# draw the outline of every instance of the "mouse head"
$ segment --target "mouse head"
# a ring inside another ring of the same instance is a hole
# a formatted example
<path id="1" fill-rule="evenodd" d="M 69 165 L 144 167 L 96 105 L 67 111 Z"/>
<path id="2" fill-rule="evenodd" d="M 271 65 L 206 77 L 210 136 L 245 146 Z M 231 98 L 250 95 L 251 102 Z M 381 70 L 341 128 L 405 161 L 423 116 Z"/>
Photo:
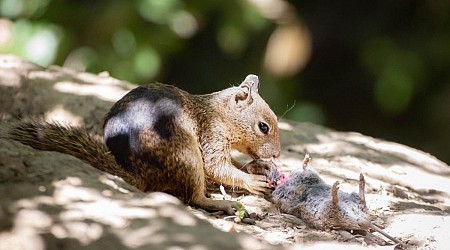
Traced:
<path id="1" fill-rule="evenodd" d="M 232 147 L 243 153 L 248 155 L 255 159 L 268 160 L 280 156 L 280 143 L 277 117 L 267 104 L 261 97 L 258 92 L 259 84 L 259 78 L 255 75 L 248 75 L 239 87 L 233 87 L 233 92 L 228 101 L 229 114 L 231 118 L 233 134 L 232 143 Z"/>

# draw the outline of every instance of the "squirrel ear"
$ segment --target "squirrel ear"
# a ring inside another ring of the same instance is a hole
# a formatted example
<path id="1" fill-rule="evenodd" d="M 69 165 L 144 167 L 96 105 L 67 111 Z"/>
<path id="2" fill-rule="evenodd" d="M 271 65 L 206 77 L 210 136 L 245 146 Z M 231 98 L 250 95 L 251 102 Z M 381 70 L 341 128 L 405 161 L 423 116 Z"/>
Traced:
<path id="1" fill-rule="evenodd" d="M 250 93 L 257 93 L 259 88 L 259 80 L 258 76 L 253 74 L 249 74 L 241 84 L 240 87 L 245 87 L 249 89 Z"/>
<path id="2" fill-rule="evenodd" d="M 259 85 L 259 81 L 258 76 L 250 74 L 245 79 L 240 85 L 238 90 L 237 91 L 232 97 L 230 101 L 230 105 L 236 110 L 240 111 L 246 108 L 253 103 L 253 99 L 252 95 L 258 92 Z"/>

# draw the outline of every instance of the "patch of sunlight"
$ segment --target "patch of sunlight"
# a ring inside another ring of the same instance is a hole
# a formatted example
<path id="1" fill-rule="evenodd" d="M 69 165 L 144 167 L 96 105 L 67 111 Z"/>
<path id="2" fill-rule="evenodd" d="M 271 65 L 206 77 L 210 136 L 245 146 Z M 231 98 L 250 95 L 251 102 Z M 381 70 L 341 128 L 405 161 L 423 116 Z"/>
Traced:
<path id="1" fill-rule="evenodd" d="M 240 237 L 237 237 L 238 242 L 239 240 L 239 245 L 244 249 L 263 249 L 267 247 L 263 245 L 262 241 L 261 241 L 255 237 L 248 235 L 240 235 Z"/>
<path id="2" fill-rule="evenodd" d="M 111 77 L 107 71 L 103 71 L 96 75 L 86 72 L 78 72 L 76 73 L 76 77 L 85 82 L 90 83 L 94 83 L 97 85 L 110 86 L 114 86 L 118 88 L 123 88 L 123 81 L 116 79 Z M 135 87 L 136 86 L 130 84 L 126 87 L 129 87 L 130 89 Z"/>
<path id="3" fill-rule="evenodd" d="M 402 184 L 401 186 L 410 187 L 416 190 L 438 190 L 446 193 L 450 198 L 450 177 L 443 175 L 439 175 L 427 172 L 426 170 L 426 166 L 422 169 L 412 166 L 398 166 L 404 170 L 404 174 L 395 174 L 398 178 L 398 182 Z M 395 168 L 394 164 L 391 168 Z"/>
<path id="4" fill-rule="evenodd" d="M 66 210 L 60 214 L 60 218 L 65 222 L 78 221 L 82 221 L 86 219 L 91 219 L 116 228 L 122 228 L 129 225 L 129 219 L 142 218 L 152 218 L 157 216 L 155 209 L 133 206 L 125 202 L 115 200 L 108 197 L 104 197 L 101 192 L 94 189 L 84 187 L 72 186 L 67 179 L 54 183 L 55 189 L 54 195 L 55 203 L 62 206 L 65 206 Z"/>
<path id="5" fill-rule="evenodd" d="M 154 206 L 156 204 L 162 204 L 166 203 L 173 204 L 181 204 L 180 200 L 172 196 L 165 193 L 159 192 L 153 192 L 149 194 L 148 194 L 144 197 L 139 199 L 138 203 L 150 206 Z M 132 200 L 130 204 L 134 204 Z"/>
<path id="6" fill-rule="evenodd" d="M 27 77 L 31 80 L 42 79 L 46 80 L 50 80 L 54 79 L 55 76 L 50 72 L 44 71 L 32 71 L 28 73 Z"/>
<path id="7" fill-rule="evenodd" d="M 176 223 L 183 226 L 195 226 L 197 223 L 195 217 L 190 213 L 186 211 L 181 210 L 178 208 L 174 206 L 168 206 L 163 209 L 159 209 L 158 214 L 161 216 L 170 218 Z"/>
<path id="8" fill-rule="evenodd" d="M 214 227 L 224 232 L 229 232 L 235 229 L 232 228 L 235 228 L 234 223 L 233 221 L 217 220 L 213 220 L 209 221 Z"/>
<path id="9" fill-rule="evenodd" d="M 377 214 L 379 210 L 380 211 L 385 211 L 392 205 L 395 200 L 393 197 L 388 195 L 386 190 L 381 186 L 380 185 L 375 189 L 375 193 L 366 193 L 365 195 L 366 200 L 366 204 L 371 214 Z M 369 189 L 366 184 L 366 192 L 368 191 Z M 367 182 L 367 177 L 366 180 Z"/>
<path id="10" fill-rule="evenodd" d="M 317 137 L 320 141 L 320 143 L 316 143 L 306 144 L 292 146 L 290 147 L 297 151 L 302 151 L 307 148 L 309 153 L 318 154 L 325 154 L 330 153 L 334 155 L 341 154 L 355 154 L 359 153 L 361 149 L 343 141 L 331 141 L 327 135 L 318 135 Z"/>
<path id="11" fill-rule="evenodd" d="M 119 186 L 116 182 L 118 180 L 114 180 L 111 178 L 116 178 L 116 176 L 113 176 L 108 174 L 104 174 L 99 177 L 99 181 L 110 187 L 114 188 L 114 189 L 126 194 L 126 193 L 130 193 L 130 191 L 126 189 Z"/>
<path id="12" fill-rule="evenodd" d="M 380 184 L 387 183 L 401 183 L 401 181 L 404 177 L 393 172 L 381 165 L 370 162 L 364 160 L 365 166 L 362 167 L 362 171 L 365 176 L 371 176 L 369 177 L 380 180 L 383 182 Z"/>
<path id="13" fill-rule="evenodd" d="M 4 69 L 0 69 L 0 73 L 2 77 L 2 79 L 4 80 L 0 81 L 0 85 L 2 85 L 8 87 L 12 87 L 17 88 L 21 87 L 22 80 L 21 75 L 16 72 L 12 70 Z"/>
<path id="14" fill-rule="evenodd" d="M 64 226 L 59 224 L 56 224 L 51 227 L 50 232 L 57 238 L 61 239 L 69 237 L 69 235 L 68 231 Z"/>
<path id="15" fill-rule="evenodd" d="M 68 185 L 79 186 L 83 184 L 83 179 L 82 181 L 79 177 L 75 177 L 71 176 L 63 180 L 55 182 L 55 186 L 57 187 L 61 187 L 65 185 Z"/>
<path id="16" fill-rule="evenodd" d="M 38 205 L 43 204 L 49 205 L 53 205 L 54 203 L 53 199 L 51 197 L 47 196 L 38 196 L 31 199 L 21 199 L 15 202 L 17 203 L 14 205 L 20 208 L 33 209 L 37 209 Z"/>
<path id="17" fill-rule="evenodd" d="M 15 223 L 16 223 L 24 227 L 33 228 L 41 228 L 41 229 L 49 227 L 52 223 L 53 221 L 50 216 L 41 211 L 32 209 L 23 209 L 17 213 Z"/>
<path id="18" fill-rule="evenodd" d="M 53 183 L 56 188 L 54 195 L 55 203 L 62 205 L 66 204 L 72 201 L 86 201 L 88 202 L 95 201 L 102 196 L 97 193 L 97 192 L 90 188 L 74 186 L 73 184 L 69 184 L 64 180 L 58 181 Z"/>
<path id="19" fill-rule="evenodd" d="M 288 242 L 288 239 L 291 238 L 295 237 L 294 230 L 286 232 L 287 231 L 277 231 L 267 232 L 269 233 L 265 234 L 264 239 L 265 240 L 271 244 L 282 244 Z"/>
<path id="20" fill-rule="evenodd" d="M 157 221 L 148 226 L 142 227 L 136 229 L 124 228 L 116 233 L 121 237 L 122 243 L 130 248 L 136 248 L 144 246 L 150 243 L 151 244 L 156 245 L 161 244 L 169 240 L 168 234 L 162 233 L 164 229 L 164 224 Z"/>
<path id="21" fill-rule="evenodd" d="M 391 164 L 388 169 L 385 166 L 371 162 L 364 161 L 364 166 L 361 166 L 361 169 L 366 178 L 368 185 L 375 187 L 378 185 L 386 185 L 386 183 L 398 185 L 422 191 L 436 190 L 450 194 L 450 178 L 444 175 L 439 175 L 427 172 L 426 169 L 422 169 L 414 166 Z M 450 201 L 447 197 L 443 202 L 448 204 Z M 338 176 L 341 171 L 337 169 L 334 171 Z M 329 167 L 328 171 L 334 172 Z M 399 171 L 400 168 L 403 171 Z"/>
<path id="22" fill-rule="evenodd" d="M 116 101 L 126 94 L 127 91 L 122 89 L 118 86 L 113 86 L 106 88 L 104 86 L 96 84 L 94 85 L 75 83 L 77 82 L 61 81 L 54 84 L 54 89 L 60 92 L 74 94 L 84 96 L 95 96 L 103 100 L 108 101 Z"/>
<path id="23" fill-rule="evenodd" d="M 48 215 L 39 210 L 33 209 L 21 209 L 15 216 L 13 220 L 14 228 L 10 231 L 0 231 L 0 249 L 16 249 L 39 250 L 45 249 L 45 244 L 42 238 L 38 236 L 40 232 L 44 231 L 51 226 L 53 222 L 52 218 Z"/>
<path id="24" fill-rule="evenodd" d="M 156 193 L 137 199 L 125 200 L 102 196 L 102 192 L 83 186 L 83 181 L 77 177 L 68 177 L 63 180 L 53 182 L 54 190 L 53 196 L 38 196 L 31 199 L 23 199 L 13 204 L 18 211 L 14 219 L 14 228 L 10 231 L 0 232 L 0 249 L 23 249 L 38 250 L 45 249 L 45 244 L 41 235 L 51 234 L 58 239 L 70 238 L 77 240 L 80 244 L 85 246 L 100 239 L 104 234 L 112 233 L 119 237 L 123 244 L 136 247 L 149 243 L 167 242 L 169 236 L 165 232 L 164 223 L 159 220 L 153 220 L 150 226 L 141 227 L 143 223 L 148 223 L 148 219 L 157 218 L 160 212 L 182 225 L 196 225 L 185 213 L 180 213 L 171 208 L 158 211 L 154 207 L 164 203 L 180 204 L 179 200 L 169 195 Z M 61 209 L 58 217 L 53 217 L 45 213 L 46 208 L 51 209 L 52 213 Z M 103 225 L 111 226 L 112 232 L 105 232 Z M 193 240 L 183 235 L 179 235 L 184 242 Z M 133 225 L 138 225 L 138 230 Z M 41 206 L 45 203 L 49 206 Z M 137 221 L 134 219 L 142 219 Z"/>
<path id="25" fill-rule="evenodd" d="M 434 171 L 443 173 L 444 174 L 450 174 L 450 169 L 445 167 L 446 164 L 438 160 L 432 156 L 421 151 L 410 147 L 393 142 L 382 141 L 380 140 L 368 137 L 364 137 L 359 134 L 349 134 L 346 138 L 347 141 L 358 143 L 375 150 L 381 152 L 392 154 L 394 153 L 405 158 L 408 162 L 412 162 L 415 164 L 420 165 Z"/>
<path id="26" fill-rule="evenodd" d="M 125 204 L 110 199 L 100 198 L 96 201 L 91 203 L 75 204 L 69 206 L 73 208 L 77 208 L 82 211 L 84 216 L 92 219 L 96 219 L 105 223 L 106 224 L 111 224 L 111 222 L 116 221 L 127 219 L 144 218 L 153 218 L 157 215 L 155 210 L 150 208 L 130 207 Z M 127 223 L 120 223 L 120 225 L 124 225 Z"/>
<path id="27" fill-rule="evenodd" d="M 13 231 L 4 231 L 0 232 L 0 243 L 1 241 L 0 249 L 5 250 L 15 249 L 38 250 L 42 250 L 47 249 L 45 245 L 44 241 L 39 235 L 38 237 L 38 232 L 34 229 L 23 228 L 19 225 L 15 224 L 15 227 Z"/>
<path id="28" fill-rule="evenodd" d="M 55 237 L 60 239 L 69 238 L 74 238 L 78 240 L 81 244 L 86 246 L 95 241 L 99 239 L 103 235 L 104 231 L 102 226 L 96 223 L 72 222 L 67 222 L 62 225 L 60 224 L 56 224 L 51 227 L 50 231 Z"/>
<path id="29" fill-rule="evenodd" d="M 113 196 L 113 192 L 111 190 L 107 189 L 103 190 L 102 190 L 101 194 L 106 197 L 111 197 Z"/>
<path id="30" fill-rule="evenodd" d="M 63 105 L 56 105 L 55 107 L 50 110 L 46 112 L 44 116 L 46 121 L 63 121 L 68 125 L 75 126 L 79 126 L 83 124 L 83 117 L 75 115 L 69 111 L 65 109 Z"/>
<path id="31" fill-rule="evenodd" d="M 67 233 L 70 238 L 74 238 L 78 240 L 81 244 L 85 246 L 99 239 L 103 234 L 103 230 L 102 226 L 96 223 L 89 223 L 78 221 L 70 221 L 72 222 L 68 222 L 64 223 L 64 227 L 67 231 Z"/>
<path id="32" fill-rule="evenodd" d="M 413 238 L 427 245 L 427 249 L 447 249 L 450 244 L 450 238 L 448 237 L 450 221 L 450 216 L 446 215 L 441 215 L 421 214 L 416 213 L 412 214 L 405 214 L 396 216 L 391 221 L 393 222 L 388 227 L 383 230 L 389 234 L 400 238 L 402 237 Z"/>

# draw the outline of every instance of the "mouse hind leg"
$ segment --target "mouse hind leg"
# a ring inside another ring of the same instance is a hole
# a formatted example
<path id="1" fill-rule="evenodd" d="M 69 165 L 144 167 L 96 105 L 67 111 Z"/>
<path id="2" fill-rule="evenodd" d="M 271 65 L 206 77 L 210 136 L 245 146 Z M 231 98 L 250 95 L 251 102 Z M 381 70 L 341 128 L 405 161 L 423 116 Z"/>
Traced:
<path id="1" fill-rule="evenodd" d="M 312 159 L 308 153 L 306 153 L 302 163 L 303 170 L 306 170 L 308 167 L 309 163 L 311 160 Z"/>
<path id="2" fill-rule="evenodd" d="M 334 206 L 338 206 L 339 202 L 338 193 L 339 185 L 339 181 L 337 181 L 333 184 L 332 189 L 331 195 L 332 197 L 332 203 Z"/>
<path id="3" fill-rule="evenodd" d="M 366 204 L 365 193 L 365 179 L 363 174 L 360 174 L 359 179 L 359 203 L 362 208 L 365 209 L 367 208 Z"/>

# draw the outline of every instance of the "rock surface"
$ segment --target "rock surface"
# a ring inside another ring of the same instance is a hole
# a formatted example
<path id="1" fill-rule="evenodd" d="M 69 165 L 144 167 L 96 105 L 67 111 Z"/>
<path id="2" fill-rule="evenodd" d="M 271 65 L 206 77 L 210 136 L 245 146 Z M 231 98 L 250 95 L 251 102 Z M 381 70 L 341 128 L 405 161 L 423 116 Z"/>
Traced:
<path id="1" fill-rule="evenodd" d="M 246 206 L 247 210 L 256 215 L 256 225 L 237 224 L 221 215 L 210 214 L 198 209 L 187 207 L 171 196 L 160 193 L 142 193 L 118 178 L 101 172 L 73 157 L 55 152 L 42 152 L 6 139 L 0 140 L 0 249 L 78 249 L 82 247 L 93 249 L 244 249 L 310 248 L 351 249 L 366 245 L 376 248 L 386 243 L 383 238 L 375 234 L 360 235 L 342 231 L 325 232 L 311 229 L 299 219 L 289 215 L 279 213 L 271 203 L 262 198 L 249 195 L 235 197 Z M 276 162 L 284 172 L 300 167 L 304 154 L 309 153 L 313 159 L 310 165 L 330 184 L 339 179 L 343 191 L 356 191 L 359 172 L 366 176 L 367 203 L 374 222 L 385 227 L 385 231 L 407 243 L 405 248 L 443 249 L 450 244 L 447 236 L 450 229 L 450 167 L 428 154 L 402 145 L 373 138 L 352 132 L 339 132 L 313 124 L 282 121 L 280 125 L 283 154 Z M 73 71 L 55 66 L 45 69 L 10 55 L 0 55 L 0 139 L 11 119 L 27 117 L 43 117 L 76 126 L 85 126 L 95 133 L 100 133 L 103 116 L 114 102 L 135 86 L 110 77 L 105 72 L 98 75 Z M 240 161 L 249 160 L 241 156 Z"/>

